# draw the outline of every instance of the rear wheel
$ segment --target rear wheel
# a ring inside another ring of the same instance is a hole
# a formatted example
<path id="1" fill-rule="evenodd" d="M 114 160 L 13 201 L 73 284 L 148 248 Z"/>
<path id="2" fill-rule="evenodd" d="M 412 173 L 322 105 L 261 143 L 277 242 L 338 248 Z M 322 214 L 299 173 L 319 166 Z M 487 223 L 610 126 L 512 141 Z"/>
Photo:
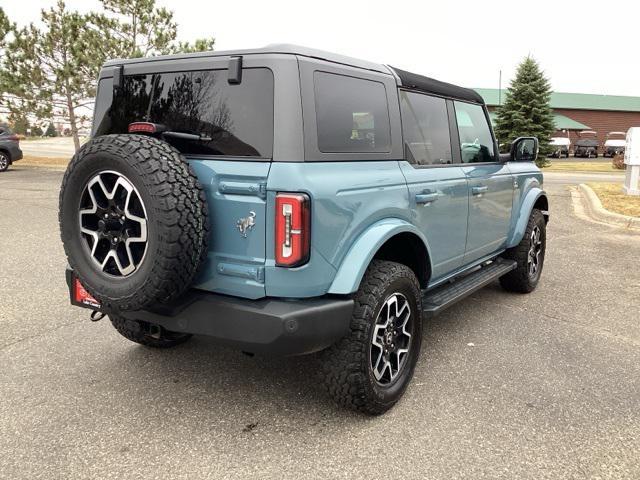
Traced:
<path id="1" fill-rule="evenodd" d="M 131 320 L 112 315 L 108 315 L 112 324 L 117 331 L 123 336 L 131 341 L 145 346 L 157 348 L 170 348 L 185 342 L 190 339 L 192 335 L 183 333 L 169 331 L 157 325 L 153 325 L 146 322 Z"/>
<path id="2" fill-rule="evenodd" d="M 369 414 L 381 414 L 388 410 L 401 398 L 411 379 L 420 353 L 422 333 L 422 311 L 420 287 L 414 273 L 406 266 L 390 261 L 374 261 L 369 267 L 355 296 L 355 305 L 349 334 L 324 352 L 322 375 L 327 391 L 339 405 Z"/>
<path id="3" fill-rule="evenodd" d="M 529 293 L 535 289 L 539 281 L 542 271 L 544 262 L 546 245 L 546 222 L 542 213 L 540 210 L 534 209 L 531 214 L 525 233 L 520 243 L 516 246 L 506 251 L 502 256 L 517 262 L 517 268 L 500 278 L 500 282 L 503 288 L 509 291 L 524 293 Z"/>
<path id="4" fill-rule="evenodd" d="M 0 172 L 3 172 L 7 170 L 10 164 L 10 160 L 7 154 L 3 152 L 0 152 Z"/>

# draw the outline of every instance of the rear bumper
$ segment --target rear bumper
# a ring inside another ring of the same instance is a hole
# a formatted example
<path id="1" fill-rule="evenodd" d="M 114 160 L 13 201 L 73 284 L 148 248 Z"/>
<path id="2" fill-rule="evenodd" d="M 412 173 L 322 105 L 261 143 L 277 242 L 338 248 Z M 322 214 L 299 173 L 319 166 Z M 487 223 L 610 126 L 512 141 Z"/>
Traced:
<path id="1" fill-rule="evenodd" d="M 122 312 L 118 315 L 133 320 L 139 320 L 159 325 L 171 331 L 210 336 L 222 343 L 247 352 L 275 355 L 299 355 L 319 351 L 331 345 L 348 333 L 353 309 L 353 299 L 341 297 L 325 297 L 289 300 L 270 298 L 250 300 L 211 293 L 198 290 L 189 290 L 177 303 L 143 311 Z M 73 272 L 67 269 L 67 282 L 71 290 Z"/>
<path id="2" fill-rule="evenodd" d="M 23 158 L 23 154 L 22 150 L 18 147 L 10 147 L 9 150 L 10 155 L 10 159 L 12 163 L 16 161 L 20 160 Z"/>

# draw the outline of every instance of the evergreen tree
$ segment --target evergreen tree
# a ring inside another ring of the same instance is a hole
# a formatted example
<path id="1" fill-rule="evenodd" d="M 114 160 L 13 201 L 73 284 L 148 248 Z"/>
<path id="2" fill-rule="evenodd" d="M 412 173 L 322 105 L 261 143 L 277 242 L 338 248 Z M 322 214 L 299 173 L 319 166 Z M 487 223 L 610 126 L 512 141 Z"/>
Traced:
<path id="1" fill-rule="evenodd" d="M 14 133 L 22 135 L 26 135 L 28 130 L 30 127 L 30 123 L 26 115 L 21 114 L 17 113 L 12 113 L 9 117 L 9 124 L 11 128 Z"/>
<path id="2" fill-rule="evenodd" d="M 98 31 L 88 27 L 88 16 L 67 10 L 63 0 L 58 0 L 56 6 L 41 12 L 42 28 L 33 24 L 14 31 L 14 37 L 6 46 L 7 53 L 2 72 L 2 84 L 10 95 L 5 104 L 9 110 L 17 115 L 28 113 L 39 118 L 50 118 L 52 114 L 61 114 L 69 121 L 76 151 L 80 146 L 78 131 L 80 120 L 76 109 L 92 105 L 95 94 L 96 80 L 100 67 L 104 60 L 105 51 Z"/>
<path id="3" fill-rule="evenodd" d="M 2 83 L 2 72 L 4 68 L 5 58 L 5 48 L 9 38 L 10 34 L 16 26 L 10 22 L 2 7 L 0 7 L 0 113 L 7 113 L 6 109 L 2 108 L 2 101 L 7 89 Z"/>
<path id="4" fill-rule="evenodd" d="M 193 43 L 176 41 L 177 33 L 177 24 L 173 21 L 173 12 L 161 7 L 156 7 L 156 0 L 100 0 L 106 13 L 96 13 L 91 15 L 92 21 L 103 37 L 110 50 L 108 56 L 112 58 L 133 58 L 175 53 L 213 50 L 215 40 L 211 38 L 198 39 Z"/>
<path id="5" fill-rule="evenodd" d="M 93 105 L 97 86 L 96 82 L 102 63 L 111 58 L 136 57 L 171 53 L 213 50 L 214 39 L 199 39 L 192 43 L 176 41 L 177 26 L 173 19 L 173 13 L 163 8 L 157 8 L 154 0 L 101 0 L 105 11 L 84 15 L 67 9 L 64 1 L 58 0 L 53 8 L 41 11 L 41 26 L 34 24 L 18 29 L 9 20 L 0 7 L 0 103 L 1 111 L 17 116 L 43 119 L 60 116 L 68 120 L 76 151 L 80 145 L 78 130 L 84 119 L 78 112 Z"/>
<path id="6" fill-rule="evenodd" d="M 44 134 L 45 136 L 50 137 L 54 137 L 58 136 L 57 130 L 52 122 L 50 122 Z"/>
<path id="7" fill-rule="evenodd" d="M 517 137 L 526 136 L 533 136 L 538 138 L 540 147 L 540 153 L 536 163 L 541 167 L 548 165 L 547 155 L 550 151 L 549 143 L 551 135 L 556 131 L 554 119 L 550 105 L 551 89 L 549 81 L 544 75 L 538 63 L 532 57 L 527 57 L 522 61 L 517 70 L 516 77 L 511 83 L 506 93 L 505 101 L 497 110 L 496 126 L 495 131 L 500 143 L 509 146 Z"/>

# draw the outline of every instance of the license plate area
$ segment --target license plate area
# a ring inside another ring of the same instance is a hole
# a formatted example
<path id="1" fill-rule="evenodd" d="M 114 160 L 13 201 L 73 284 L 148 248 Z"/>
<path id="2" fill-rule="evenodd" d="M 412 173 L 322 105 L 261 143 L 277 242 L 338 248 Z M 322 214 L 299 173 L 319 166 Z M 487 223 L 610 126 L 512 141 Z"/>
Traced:
<path id="1" fill-rule="evenodd" d="M 72 305 L 83 307 L 98 311 L 101 311 L 102 307 L 100 302 L 91 295 L 84 287 L 76 275 L 72 273 L 71 275 L 69 287 L 70 291 L 70 301 Z"/>

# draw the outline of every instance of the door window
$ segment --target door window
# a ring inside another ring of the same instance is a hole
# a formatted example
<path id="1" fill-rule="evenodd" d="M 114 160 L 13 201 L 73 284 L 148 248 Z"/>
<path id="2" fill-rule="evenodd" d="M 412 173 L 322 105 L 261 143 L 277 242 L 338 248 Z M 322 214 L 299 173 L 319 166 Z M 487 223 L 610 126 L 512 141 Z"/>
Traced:
<path id="1" fill-rule="evenodd" d="M 460 140 L 461 156 L 463 163 L 477 163 L 496 162 L 495 156 L 494 144 L 490 129 L 484 112 L 484 108 L 480 105 L 454 101 L 456 117 Z"/>
<path id="2" fill-rule="evenodd" d="M 421 165 L 448 164 L 452 163 L 452 153 L 446 103 L 445 99 L 406 91 L 400 91 L 400 99 L 402 119 L 402 124 L 406 158 L 410 163 Z"/>

